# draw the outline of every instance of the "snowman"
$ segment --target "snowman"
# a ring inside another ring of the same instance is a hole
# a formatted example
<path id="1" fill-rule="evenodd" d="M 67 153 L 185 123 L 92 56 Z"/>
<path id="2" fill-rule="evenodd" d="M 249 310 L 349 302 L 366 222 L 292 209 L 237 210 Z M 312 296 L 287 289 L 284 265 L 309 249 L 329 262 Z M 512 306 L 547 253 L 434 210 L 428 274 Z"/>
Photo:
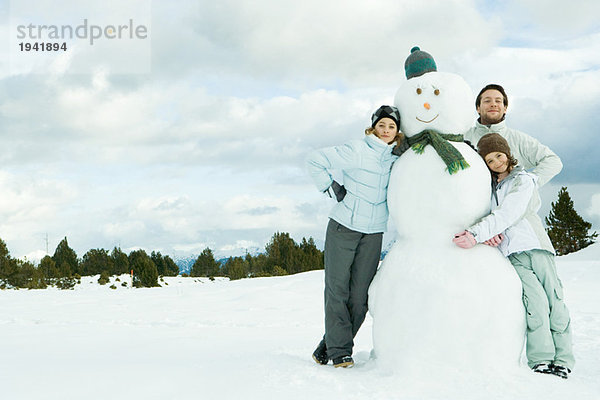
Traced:
<path id="1" fill-rule="evenodd" d="M 397 239 L 382 263 L 369 289 L 369 309 L 373 319 L 373 346 L 378 365 L 405 373 L 428 373 L 437 367 L 445 371 L 488 370 L 492 368 L 513 368 L 518 367 L 524 341 L 525 319 L 520 280 L 508 260 L 495 248 L 481 244 L 467 250 L 458 247 L 452 243 L 453 236 L 489 213 L 491 192 L 490 175 L 482 159 L 461 137 L 472 124 L 473 94 L 467 83 L 457 74 L 439 72 L 432 57 L 415 46 L 405 64 L 407 80 L 397 91 L 394 102 L 401 115 L 401 128 L 411 146 L 393 165 L 388 190 L 388 204 L 390 215 L 397 230 Z"/>

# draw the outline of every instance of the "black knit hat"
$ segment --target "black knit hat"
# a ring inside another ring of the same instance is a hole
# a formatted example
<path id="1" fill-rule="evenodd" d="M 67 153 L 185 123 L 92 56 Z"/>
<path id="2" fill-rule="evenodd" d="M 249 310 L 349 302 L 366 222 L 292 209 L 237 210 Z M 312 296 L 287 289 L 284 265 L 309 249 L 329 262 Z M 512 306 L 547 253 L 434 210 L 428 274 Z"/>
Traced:
<path id="1" fill-rule="evenodd" d="M 400 122 L 400 115 L 398 109 L 393 106 L 383 105 L 377 109 L 373 114 L 371 118 L 372 122 L 372 128 L 383 118 L 389 118 L 393 120 L 396 124 L 396 125 L 399 130 Z"/>
<path id="2" fill-rule="evenodd" d="M 509 145 L 505 138 L 503 138 L 500 134 L 496 133 L 490 133 L 481 137 L 477 144 L 478 152 L 484 160 L 489 153 L 495 152 L 500 152 L 506 154 L 508 158 L 512 158 L 512 157 Z"/>
<path id="3" fill-rule="evenodd" d="M 428 52 L 421 51 L 419 47 L 416 46 L 411 49 L 411 53 L 408 57 L 405 62 L 405 72 L 407 79 L 420 76 L 428 72 L 432 72 L 437 71 L 437 67 L 435 62 L 432 56 Z"/>

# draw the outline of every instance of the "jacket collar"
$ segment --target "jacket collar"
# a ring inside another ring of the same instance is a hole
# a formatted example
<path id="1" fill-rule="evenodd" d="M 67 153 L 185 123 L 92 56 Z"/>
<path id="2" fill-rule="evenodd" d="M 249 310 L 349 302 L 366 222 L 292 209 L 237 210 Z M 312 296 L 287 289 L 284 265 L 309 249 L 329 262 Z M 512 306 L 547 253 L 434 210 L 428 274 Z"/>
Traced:
<path id="1" fill-rule="evenodd" d="M 522 172 L 525 171 L 523 166 L 519 165 L 518 165 L 513 168 L 513 169 L 506 178 L 505 178 L 500 182 L 497 185 L 498 188 L 504 184 L 504 182 L 506 182 L 510 180 Z"/>
<path id="2" fill-rule="evenodd" d="M 497 192 L 500 187 L 506 182 L 510 180 L 515 176 L 525 170 L 524 169 L 521 165 L 516 165 L 506 178 L 504 178 L 501 182 L 497 182 L 495 177 L 492 178 L 492 195 L 496 202 L 496 205 L 499 205 L 499 202 Z"/>
<path id="3" fill-rule="evenodd" d="M 500 133 L 506 130 L 506 124 L 504 119 L 498 123 L 496 124 L 488 125 L 490 126 L 481 124 L 479 118 L 476 122 L 476 126 L 478 129 L 482 129 L 488 131 L 486 132 L 491 132 Z"/>
<path id="4" fill-rule="evenodd" d="M 368 146 L 374 150 L 375 151 L 382 154 L 389 152 L 391 153 L 392 147 L 393 149 L 393 144 L 388 145 L 383 141 L 373 134 L 369 134 L 371 135 L 365 135 L 364 139 Z"/>

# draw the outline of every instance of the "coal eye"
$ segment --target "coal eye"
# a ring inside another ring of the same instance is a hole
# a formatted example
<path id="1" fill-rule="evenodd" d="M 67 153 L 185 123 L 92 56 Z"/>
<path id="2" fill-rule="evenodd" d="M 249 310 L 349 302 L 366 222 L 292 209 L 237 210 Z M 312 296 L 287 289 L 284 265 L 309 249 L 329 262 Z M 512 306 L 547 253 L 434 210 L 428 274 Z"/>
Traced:
<path id="1" fill-rule="evenodd" d="M 435 89 L 434 92 L 434 93 L 437 97 L 440 93 L 440 90 L 439 89 Z"/>
<path id="2" fill-rule="evenodd" d="M 422 89 L 421 88 L 417 88 L 416 91 L 416 93 L 420 95 L 422 93 Z"/>

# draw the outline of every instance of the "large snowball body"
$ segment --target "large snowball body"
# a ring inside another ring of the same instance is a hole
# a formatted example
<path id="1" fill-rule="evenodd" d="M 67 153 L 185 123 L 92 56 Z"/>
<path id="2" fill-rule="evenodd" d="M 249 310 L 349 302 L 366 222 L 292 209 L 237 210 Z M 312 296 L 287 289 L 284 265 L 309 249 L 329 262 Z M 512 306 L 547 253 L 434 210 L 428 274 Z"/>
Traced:
<path id="1" fill-rule="evenodd" d="M 464 142 L 451 142 L 471 166 L 450 176 L 444 163 L 432 146 L 427 146 L 423 154 L 417 154 L 410 149 L 397 160 L 393 167 L 388 190 L 388 208 L 398 232 L 397 241 L 385 258 L 369 290 L 369 308 L 373 318 L 373 333 L 374 349 L 379 365 L 407 373 L 429 372 L 433 368 L 477 371 L 517 366 L 523 347 L 525 320 L 521 297 L 521 283 L 513 268 L 497 249 L 482 245 L 466 250 L 453 245 L 452 234 L 463 230 L 488 213 L 491 193 L 489 172 L 480 157 Z M 394 105 L 400 110 L 402 131 L 410 137 L 428 128 L 443 133 L 462 134 L 470 127 L 474 118 L 472 111 L 474 102 L 471 90 L 461 77 L 450 73 L 431 72 L 407 81 L 398 89 Z"/>

